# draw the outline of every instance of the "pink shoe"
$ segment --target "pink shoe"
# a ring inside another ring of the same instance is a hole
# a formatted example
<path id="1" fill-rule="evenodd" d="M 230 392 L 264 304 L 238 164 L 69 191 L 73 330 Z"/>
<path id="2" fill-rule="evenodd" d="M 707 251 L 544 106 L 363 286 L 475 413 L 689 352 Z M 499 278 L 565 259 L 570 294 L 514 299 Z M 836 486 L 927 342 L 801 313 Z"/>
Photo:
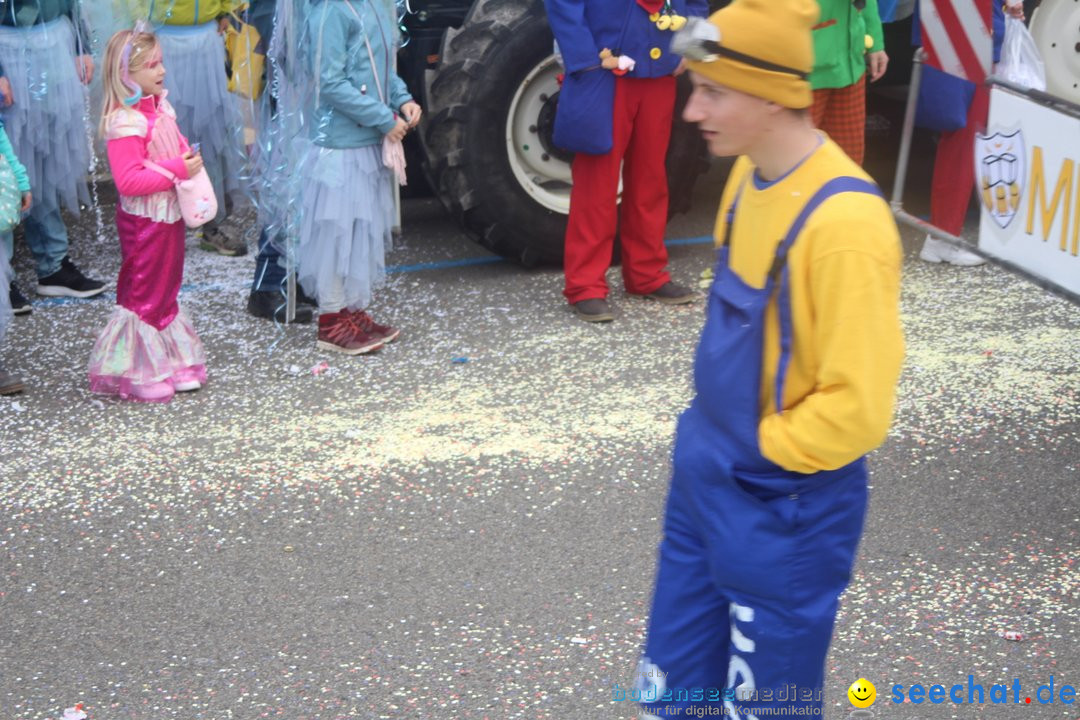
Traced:
<path id="1" fill-rule="evenodd" d="M 173 396 L 175 392 L 173 385 L 168 382 L 159 382 L 142 385 L 132 385 L 130 391 L 130 398 L 138 401 L 147 402 L 168 402 Z"/>
<path id="2" fill-rule="evenodd" d="M 176 392 L 184 392 L 195 391 L 201 389 L 202 385 L 196 373 L 190 369 L 185 369 L 174 374 L 172 379 L 174 388 Z"/>

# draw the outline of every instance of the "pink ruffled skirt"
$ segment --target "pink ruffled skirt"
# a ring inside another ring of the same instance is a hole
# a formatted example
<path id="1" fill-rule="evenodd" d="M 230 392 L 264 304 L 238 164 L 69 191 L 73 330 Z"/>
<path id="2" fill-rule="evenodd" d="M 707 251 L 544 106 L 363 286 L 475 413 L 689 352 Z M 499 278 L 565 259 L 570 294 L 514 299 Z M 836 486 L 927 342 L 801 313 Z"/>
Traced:
<path id="1" fill-rule="evenodd" d="M 191 381 L 206 382 L 205 352 L 190 320 L 182 308 L 164 329 L 160 330 L 140 319 L 138 315 L 121 306 L 117 306 L 107 325 L 99 336 L 92 351 L 88 370 L 91 392 L 120 396 L 124 399 L 143 400 L 136 388 L 164 382 L 174 385 Z M 172 398 L 170 394 L 157 401 L 165 402 Z"/>

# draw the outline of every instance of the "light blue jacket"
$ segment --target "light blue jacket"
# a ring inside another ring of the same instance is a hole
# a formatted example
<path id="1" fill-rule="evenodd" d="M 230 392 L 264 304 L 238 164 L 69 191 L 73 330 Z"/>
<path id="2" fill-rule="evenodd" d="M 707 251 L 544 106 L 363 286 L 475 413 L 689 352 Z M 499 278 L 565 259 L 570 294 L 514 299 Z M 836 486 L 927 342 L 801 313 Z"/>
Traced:
<path id="1" fill-rule="evenodd" d="M 20 192 L 25 193 L 30 191 L 31 187 L 26 168 L 19 160 L 16 155 L 4 128 L 3 122 L 0 120 L 0 153 L 4 156 L 12 170 L 16 179 L 18 188 Z"/>
<path id="2" fill-rule="evenodd" d="M 312 6 L 307 22 L 307 34 L 311 65 L 315 78 L 315 107 L 312 125 L 313 138 L 317 145 L 333 148 L 351 148 L 368 146 L 380 143 L 384 135 L 394 128 L 395 116 L 403 104 L 412 100 L 406 85 L 392 70 L 396 18 L 392 18 L 382 0 L 322 0 Z M 366 34 L 376 64 L 373 69 L 365 41 Z M 380 100 L 379 83 L 387 101 Z"/>

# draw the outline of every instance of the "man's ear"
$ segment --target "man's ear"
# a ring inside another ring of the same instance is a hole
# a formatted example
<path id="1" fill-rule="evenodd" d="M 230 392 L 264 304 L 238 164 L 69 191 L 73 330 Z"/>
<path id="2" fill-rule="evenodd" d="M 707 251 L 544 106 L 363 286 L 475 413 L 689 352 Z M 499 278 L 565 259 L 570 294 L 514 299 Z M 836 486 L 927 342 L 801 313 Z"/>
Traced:
<path id="1" fill-rule="evenodd" d="M 786 108 L 773 101 L 765 100 L 765 105 L 767 112 L 771 115 L 775 115 L 785 110 Z"/>

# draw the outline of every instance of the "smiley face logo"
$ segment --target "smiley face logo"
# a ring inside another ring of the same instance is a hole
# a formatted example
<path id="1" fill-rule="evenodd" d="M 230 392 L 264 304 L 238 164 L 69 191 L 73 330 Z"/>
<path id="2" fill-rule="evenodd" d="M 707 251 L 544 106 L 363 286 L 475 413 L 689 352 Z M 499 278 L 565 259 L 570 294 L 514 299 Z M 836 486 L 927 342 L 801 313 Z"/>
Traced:
<path id="1" fill-rule="evenodd" d="M 857 708 L 868 708 L 873 704 L 876 698 L 876 690 L 875 686 L 864 678 L 860 678 L 851 685 L 848 690 L 848 697 L 851 704 Z"/>

